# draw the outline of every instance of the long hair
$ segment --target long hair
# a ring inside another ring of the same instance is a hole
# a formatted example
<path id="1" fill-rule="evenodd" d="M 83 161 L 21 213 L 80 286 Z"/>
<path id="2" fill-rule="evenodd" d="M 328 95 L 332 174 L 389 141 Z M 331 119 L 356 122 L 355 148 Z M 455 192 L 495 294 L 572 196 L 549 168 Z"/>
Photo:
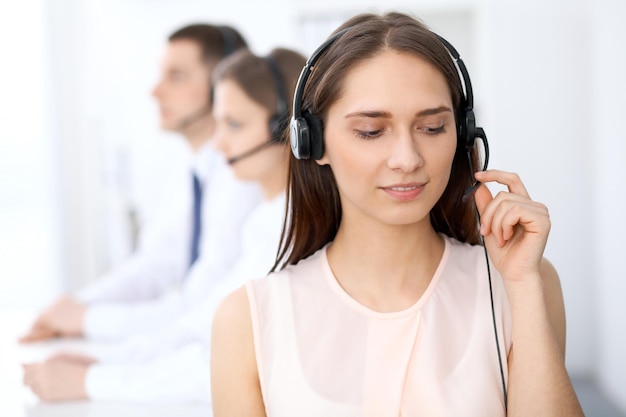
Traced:
<path id="1" fill-rule="evenodd" d="M 292 101 L 296 83 L 300 71 L 305 62 L 305 57 L 294 51 L 284 48 L 275 48 L 265 57 L 258 56 L 247 49 L 242 49 L 221 61 L 214 69 L 212 75 L 212 84 L 216 85 L 219 81 L 233 80 L 252 100 L 266 108 L 271 115 L 277 111 L 277 104 L 279 99 L 285 100 L 286 108 L 291 108 Z M 268 64 L 267 59 L 272 59 L 278 73 L 278 81 Z M 280 82 L 283 96 L 279 97 L 277 82 Z"/>
<path id="2" fill-rule="evenodd" d="M 359 63 L 372 58 L 386 50 L 392 50 L 413 55 L 425 60 L 435 66 L 443 75 L 449 88 L 457 119 L 464 116 L 458 114 L 464 107 L 463 87 L 456 67 L 448 51 L 436 35 L 421 22 L 410 16 L 393 12 L 381 16 L 369 13 L 357 15 L 340 26 L 334 33 L 350 28 L 333 43 L 318 60 L 313 68 L 304 91 L 302 109 L 309 111 L 321 120 L 323 126 L 329 107 L 340 98 L 348 72 Z M 338 188 L 331 168 L 327 165 L 320 166 L 313 160 L 299 160 L 291 155 L 287 198 L 288 210 L 278 256 L 273 269 L 296 263 L 312 254 L 334 239 L 341 222 L 342 212 Z M 435 230 L 464 242 L 479 243 L 478 225 L 473 199 L 462 202 L 463 192 L 473 184 L 468 155 L 463 145 L 459 143 L 453 160 L 450 179 L 443 194 L 430 213 L 430 220 Z M 470 154 L 474 168 L 478 166 L 478 153 L 474 149 Z"/>

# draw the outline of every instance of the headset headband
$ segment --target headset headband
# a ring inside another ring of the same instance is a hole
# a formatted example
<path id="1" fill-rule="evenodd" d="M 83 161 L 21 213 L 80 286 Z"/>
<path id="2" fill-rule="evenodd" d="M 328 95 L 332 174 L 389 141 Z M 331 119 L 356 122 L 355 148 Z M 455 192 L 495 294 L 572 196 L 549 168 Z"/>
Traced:
<path id="1" fill-rule="evenodd" d="M 465 93 L 465 107 L 473 110 L 473 91 L 470 79 L 469 74 L 465 65 L 458 52 L 451 43 L 449 43 L 446 39 L 439 35 L 435 34 L 438 38 L 444 45 L 453 59 L 454 62 L 457 67 L 459 72 L 462 76 L 463 85 Z"/>
<path id="2" fill-rule="evenodd" d="M 277 94 L 277 100 L 276 115 L 284 115 L 288 111 L 286 102 L 287 103 L 283 80 L 282 79 L 281 73 L 276 62 L 272 56 L 270 55 L 263 58 L 267 64 L 274 80 L 275 90 Z"/>
<path id="3" fill-rule="evenodd" d="M 306 83 L 311 73 L 312 68 L 324 52 L 339 38 L 352 28 L 348 27 L 334 34 L 321 44 L 311 55 L 306 62 L 299 76 L 296 87 L 293 103 L 293 117 L 296 118 L 302 116 L 302 100 Z M 465 108 L 473 109 L 473 91 L 468 71 L 456 48 L 444 38 L 433 32 L 448 51 L 458 69 L 462 77 L 463 87 L 465 94 Z"/>
<path id="4" fill-rule="evenodd" d="M 293 117 L 296 118 L 301 117 L 302 97 L 304 93 L 304 88 L 311 72 L 311 69 L 315 64 L 322 54 L 327 49 L 340 37 L 351 28 L 345 28 L 330 37 L 315 50 L 306 62 L 299 76 L 297 83 L 292 106 L 293 108 Z"/>
<path id="5" fill-rule="evenodd" d="M 235 36 L 233 32 L 229 27 L 225 26 L 216 26 L 222 38 L 223 44 L 222 58 L 226 57 L 233 53 L 236 49 L 236 40 Z"/>
<path id="6" fill-rule="evenodd" d="M 302 111 L 303 97 L 306 84 L 314 66 L 323 53 L 339 38 L 352 29 L 348 27 L 334 34 L 321 44 L 313 53 L 306 62 L 299 76 L 294 94 L 293 109 L 290 126 L 290 141 L 294 156 L 299 159 L 318 159 L 322 157 L 324 150 L 322 121 L 308 110 Z M 489 155 L 487 140 L 483 129 L 476 126 L 475 117 L 473 110 L 473 92 L 469 75 L 467 69 L 458 52 L 447 40 L 433 32 L 430 32 L 438 38 L 452 59 L 460 75 L 463 93 L 462 103 L 455 109 L 457 125 L 457 144 L 468 152 L 474 150 L 475 139 L 479 138 L 483 141 L 485 150 L 485 160 L 484 169 L 486 169 Z"/>

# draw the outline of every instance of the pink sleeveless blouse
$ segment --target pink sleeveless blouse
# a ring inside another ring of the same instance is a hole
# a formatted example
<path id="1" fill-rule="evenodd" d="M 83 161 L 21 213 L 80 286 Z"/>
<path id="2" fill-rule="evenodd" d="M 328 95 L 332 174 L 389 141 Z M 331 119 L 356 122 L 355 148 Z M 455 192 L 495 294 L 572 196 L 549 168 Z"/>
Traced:
<path id="1" fill-rule="evenodd" d="M 492 320 L 486 264 L 482 247 L 464 244 L 445 236 L 445 251 L 429 286 L 421 298 L 406 310 L 388 313 L 376 312 L 360 304 L 348 295 L 337 282 L 329 266 L 325 247 L 308 258 L 268 277 L 248 282 L 247 289 L 251 309 L 256 357 L 267 417 L 429 416 L 470 417 L 504 416 L 503 394 Z M 511 317 L 502 278 L 491 264 L 497 327 L 506 380 L 507 376 L 506 358 L 511 346 Z"/>

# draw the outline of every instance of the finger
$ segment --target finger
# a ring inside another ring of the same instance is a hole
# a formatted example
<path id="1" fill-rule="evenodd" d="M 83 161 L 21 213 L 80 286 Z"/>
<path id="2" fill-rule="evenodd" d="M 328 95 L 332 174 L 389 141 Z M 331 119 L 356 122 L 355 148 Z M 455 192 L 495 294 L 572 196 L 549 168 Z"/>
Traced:
<path id="1" fill-rule="evenodd" d="M 18 339 L 19 343 L 28 343 L 40 341 L 49 339 L 57 336 L 59 334 L 48 327 L 44 325 L 37 324 L 32 327 L 28 333 L 22 336 Z"/>
<path id="2" fill-rule="evenodd" d="M 540 233 L 546 229 L 544 226 L 549 224 L 549 216 L 546 207 L 539 203 L 534 202 L 524 198 L 507 193 L 503 193 L 503 196 L 497 196 L 493 204 L 496 208 L 492 215 L 490 227 L 500 247 L 513 238 L 522 227 L 524 231 L 532 233 Z"/>
<path id="3" fill-rule="evenodd" d="M 481 233 L 485 236 L 492 232 L 492 225 L 493 227 L 495 213 L 500 209 L 502 204 L 507 201 L 513 202 L 516 204 L 537 204 L 526 197 L 511 193 L 501 191 L 483 208 L 481 215 Z"/>
<path id="4" fill-rule="evenodd" d="M 46 359 L 46 362 L 61 362 L 82 364 L 89 363 L 94 361 L 94 359 L 85 355 L 79 353 L 67 352 L 60 352 L 52 355 Z"/>
<path id="5" fill-rule="evenodd" d="M 34 364 L 22 364 L 23 370 L 23 381 L 24 385 L 28 386 L 32 386 L 33 382 L 35 379 L 36 374 L 37 364 L 33 363 Z"/>
<path id="6" fill-rule="evenodd" d="M 515 231 L 515 227 L 518 225 L 520 217 L 520 206 L 508 200 L 500 202 L 496 211 L 494 212 L 491 227 L 492 232 L 496 238 L 499 247 L 504 246 L 512 237 Z"/>
<path id="7" fill-rule="evenodd" d="M 495 182 L 507 186 L 509 192 L 530 198 L 529 194 L 520 178 L 518 174 L 499 170 L 489 170 L 485 171 L 480 171 L 475 173 L 475 177 L 478 181 L 485 182 Z"/>
<path id="8" fill-rule="evenodd" d="M 475 203 L 477 207 L 479 213 L 481 217 L 482 217 L 488 205 L 493 199 L 492 195 L 489 189 L 483 184 L 481 184 L 476 191 L 474 195 Z"/>

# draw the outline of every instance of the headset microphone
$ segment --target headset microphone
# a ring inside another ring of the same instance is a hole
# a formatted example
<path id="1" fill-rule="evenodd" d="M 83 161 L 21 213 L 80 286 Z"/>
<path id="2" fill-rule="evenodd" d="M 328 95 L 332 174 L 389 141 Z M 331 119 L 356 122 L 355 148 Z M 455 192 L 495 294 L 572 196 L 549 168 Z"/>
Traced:
<path id="1" fill-rule="evenodd" d="M 231 165 L 239 161 L 248 157 L 252 156 L 277 142 L 273 140 L 268 140 L 270 141 L 265 142 L 250 149 L 234 157 L 227 159 L 227 164 Z"/>

